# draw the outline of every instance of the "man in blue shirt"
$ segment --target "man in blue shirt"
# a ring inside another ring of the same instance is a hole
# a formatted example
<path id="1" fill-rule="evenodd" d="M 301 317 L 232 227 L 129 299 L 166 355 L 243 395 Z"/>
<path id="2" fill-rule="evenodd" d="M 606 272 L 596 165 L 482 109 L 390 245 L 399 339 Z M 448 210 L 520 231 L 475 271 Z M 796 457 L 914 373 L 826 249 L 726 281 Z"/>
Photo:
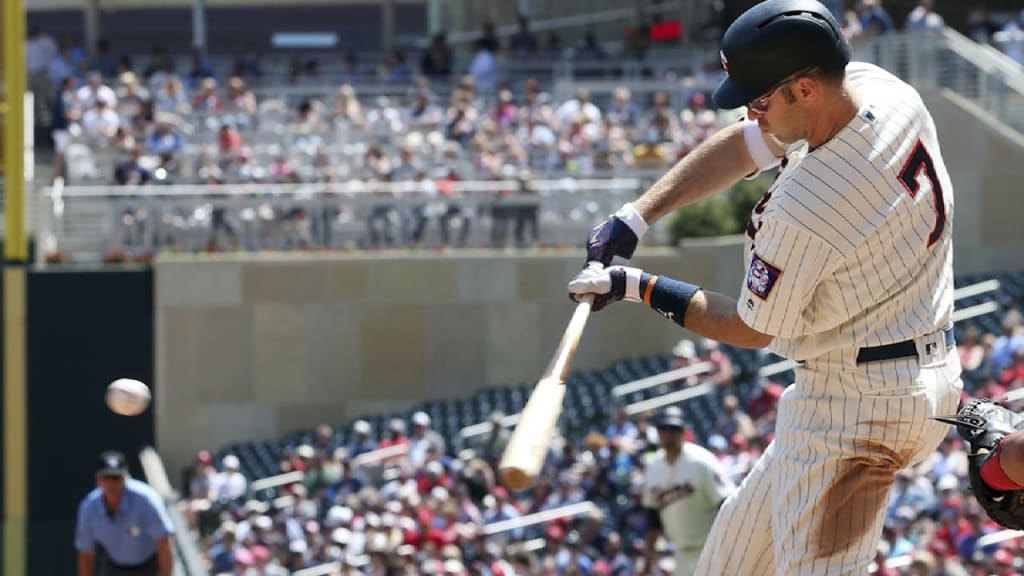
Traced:
<path id="1" fill-rule="evenodd" d="M 159 495 L 147 484 L 130 478 L 124 455 L 116 452 L 106 452 L 100 455 L 96 474 L 98 486 L 83 499 L 78 511 L 75 545 L 79 555 L 78 576 L 172 576 L 173 558 L 171 541 L 173 527 Z"/>

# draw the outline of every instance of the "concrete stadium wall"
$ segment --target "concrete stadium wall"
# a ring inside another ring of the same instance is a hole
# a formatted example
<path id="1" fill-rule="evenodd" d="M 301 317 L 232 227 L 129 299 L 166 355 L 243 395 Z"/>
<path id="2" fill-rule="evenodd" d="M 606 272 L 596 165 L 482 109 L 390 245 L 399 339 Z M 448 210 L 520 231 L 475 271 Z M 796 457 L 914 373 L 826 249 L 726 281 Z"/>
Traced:
<path id="1" fill-rule="evenodd" d="M 420 400 L 465 396 L 482 387 L 514 384 L 538 378 L 549 360 L 573 310 L 564 286 L 581 264 L 581 253 L 575 251 L 531 256 L 476 255 L 428 256 L 305 257 L 270 259 L 163 260 L 155 265 L 157 387 L 165 392 L 155 405 L 158 446 L 174 481 L 197 450 L 242 441 L 279 438 L 283 433 L 322 422 L 339 424 L 366 412 L 407 409 Z M 600 368 L 625 357 L 667 352 L 684 332 L 644 307 L 621 304 L 591 317 L 573 368 Z M 637 264 L 656 271 L 675 275 L 735 295 L 742 279 L 741 244 L 737 238 L 686 247 L 683 251 L 645 249 Z"/>
<path id="2" fill-rule="evenodd" d="M 1024 137 L 999 123 L 990 111 L 981 110 L 974 103 L 948 91 L 921 94 L 933 115 L 940 138 L 943 158 L 950 173 L 955 192 L 954 236 L 955 240 L 955 269 L 958 274 L 969 274 L 1024 269 L 1024 228 L 1021 224 L 1021 176 L 1024 163 Z"/>

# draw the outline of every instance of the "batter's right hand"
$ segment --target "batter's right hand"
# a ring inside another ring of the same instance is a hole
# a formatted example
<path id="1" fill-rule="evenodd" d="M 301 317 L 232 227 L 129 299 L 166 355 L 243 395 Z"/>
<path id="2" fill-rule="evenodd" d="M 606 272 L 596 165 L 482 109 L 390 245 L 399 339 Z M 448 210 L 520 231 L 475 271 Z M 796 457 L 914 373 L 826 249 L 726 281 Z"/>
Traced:
<path id="1" fill-rule="evenodd" d="M 591 230 L 587 243 L 587 263 L 599 262 L 606 267 L 610 265 L 614 257 L 618 256 L 627 260 L 631 258 L 640 240 L 648 228 L 647 224 L 631 203 L 627 203 L 614 214 Z"/>
<path id="2" fill-rule="evenodd" d="M 613 302 L 625 299 L 636 302 L 640 302 L 639 286 L 643 270 L 636 268 L 625 267 L 617 265 L 605 268 L 600 263 L 592 262 L 568 282 L 569 298 L 577 302 L 585 295 L 593 295 L 594 299 L 591 310 L 597 312 Z"/>

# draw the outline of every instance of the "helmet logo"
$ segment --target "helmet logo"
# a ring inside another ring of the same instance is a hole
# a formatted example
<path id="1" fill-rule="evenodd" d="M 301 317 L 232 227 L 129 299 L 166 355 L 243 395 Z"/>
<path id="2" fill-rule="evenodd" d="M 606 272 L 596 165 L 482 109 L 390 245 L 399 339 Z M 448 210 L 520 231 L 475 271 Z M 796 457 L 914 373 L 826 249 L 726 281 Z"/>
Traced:
<path id="1" fill-rule="evenodd" d="M 720 51 L 720 57 L 722 66 L 726 73 L 726 74 L 730 74 L 728 63 L 728 61 L 724 53 L 724 51 Z"/>

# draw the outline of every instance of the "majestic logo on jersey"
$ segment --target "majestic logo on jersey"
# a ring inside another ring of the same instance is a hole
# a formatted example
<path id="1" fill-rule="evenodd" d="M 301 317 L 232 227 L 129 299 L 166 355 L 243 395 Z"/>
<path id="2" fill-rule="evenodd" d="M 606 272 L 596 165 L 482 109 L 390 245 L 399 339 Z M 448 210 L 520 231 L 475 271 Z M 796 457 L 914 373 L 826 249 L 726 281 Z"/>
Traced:
<path id="1" fill-rule="evenodd" d="M 747 288 L 755 295 L 763 300 L 767 299 L 783 270 L 760 258 L 757 254 L 753 254 L 747 277 Z"/>
<path id="2" fill-rule="evenodd" d="M 723 51 L 720 51 L 720 55 L 721 63 L 727 75 L 730 73 L 728 63 L 728 61 Z"/>

